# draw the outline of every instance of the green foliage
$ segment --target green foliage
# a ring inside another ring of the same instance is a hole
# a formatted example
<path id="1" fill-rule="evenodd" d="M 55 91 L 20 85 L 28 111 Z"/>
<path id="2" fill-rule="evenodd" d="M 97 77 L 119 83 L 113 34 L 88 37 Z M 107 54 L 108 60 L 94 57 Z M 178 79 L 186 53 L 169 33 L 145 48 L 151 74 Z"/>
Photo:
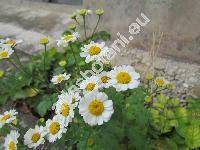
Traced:
<path id="1" fill-rule="evenodd" d="M 100 40 L 106 41 L 110 40 L 111 36 L 108 32 L 104 31 L 100 31 L 100 32 L 95 33 L 91 39 L 91 40 L 96 41 L 102 39 Z"/>
<path id="2" fill-rule="evenodd" d="M 109 121 L 100 126 L 91 127 L 84 122 L 82 117 L 78 114 L 78 109 L 75 109 L 75 116 L 68 126 L 66 134 L 62 135 L 62 138 L 49 146 L 49 143 L 40 149 L 55 149 L 102 150 L 108 150 L 112 149 L 119 150 L 123 149 L 126 150 L 150 150 L 154 149 L 163 150 L 196 149 L 200 148 L 200 99 L 188 99 L 187 105 L 183 107 L 179 99 L 170 98 L 165 94 L 161 94 L 165 90 L 173 90 L 172 84 L 165 84 L 163 79 L 163 84 L 159 85 L 155 84 L 154 79 L 152 75 L 147 75 L 145 84 L 135 89 L 122 92 L 118 92 L 113 88 L 100 89 L 107 94 L 109 99 L 113 101 L 114 113 Z M 26 103 L 32 114 L 39 118 L 36 124 L 44 126 L 46 120 L 50 118 L 55 114 L 52 110 L 52 105 L 56 102 L 61 90 L 67 90 L 71 85 L 75 84 L 76 80 L 81 77 L 79 71 L 85 71 L 92 68 L 92 63 L 86 63 L 84 59 L 80 57 L 81 47 L 93 41 L 106 41 L 110 40 L 111 36 L 107 31 L 100 31 L 93 34 L 78 41 L 70 42 L 68 46 L 63 48 L 63 51 L 58 51 L 54 47 L 46 49 L 39 53 L 32 56 L 30 60 L 21 66 L 22 72 L 12 69 L 7 76 L 0 80 L 0 106 L 5 105 L 8 101 L 18 103 Z M 50 82 L 53 76 L 64 72 L 72 75 L 69 81 L 56 85 Z M 0 134 L 7 135 L 11 128 L 17 128 L 12 124 L 1 129 Z M 105 71 L 111 71 L 111 65 L 108 64 L 103 67 Z M 19 144 L 18 149 L 28 149 L 24 145 Z M 63 66 L 58 63 L 62 60 L 66 61 L 66 65 Z M 65 31 L 62 35 L 68 35 L 72 33 L 71 31 Z M 18 143 L 23 143 L 22 137 Z M 41 116 L 44 122 L 39 119 Z M 43 44 L 44 48 L 48 45 Z M 45 57 L 45 65 L 44 62 L 44 55 Z M 77 21 L 75 16 L 74 20 Z"/>

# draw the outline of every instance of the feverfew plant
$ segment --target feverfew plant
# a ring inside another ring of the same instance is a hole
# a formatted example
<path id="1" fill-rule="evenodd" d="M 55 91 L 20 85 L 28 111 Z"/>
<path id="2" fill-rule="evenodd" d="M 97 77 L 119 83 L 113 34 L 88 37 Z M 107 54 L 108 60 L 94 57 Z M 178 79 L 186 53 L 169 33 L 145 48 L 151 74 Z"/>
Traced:
<path id="1" fill-rule="evenodd" d="M 162 77 L 156 77 L 150 73 L 147 74 L 143 77 L 134 67 L 129 65 L 111 66 L 110 62 L 106 63 L 102 63 L 102 71 L 83 78 L 82 74 L 94 67 L 93 64 L 101 62 L 110 50 L 106 44 L 110 39 L 110 34 L 105 31 L 98 31 L 99 24 L 104 13 L 104 9 L 97 9 L 94 14 L 97 16 L 97 21 L 95 26 L 89 28 L 88 15 L 92 14 L 92 10 L 82 9 L 76 11 L 70 18 L 75 22 L 68 27 L 70 30 L 64 31 L 56 45 L 64 50 L 58 52 L 55 47 L 49 47 L 49 38 L 43 37 L 37 41 L 45 51 L 32 56 L 28 62 L 21 62 L 21 58 L 18 54 L 18 46 L 23 40 L 18 40 L 5 38 L 0 40 L 0 61 L 6 61 L 11 64 L 14 68 L 0 72 L 0 105 L 10 104 L 11 109 L 0 114 L 0 132 L 3 137 L 3 147 L 8 150 L 25 149 L 85 149 L 95 150 L 126 149 L 198 149 L 200 146 L 200 129 L 199 112 L 200 104 L 199 99 L 188 98 L 188 102 L 185 106 L 176 98 L 168 96 L 168 92 L 172 92 L 174 89 L 173 85 Z M 32 122 L 33 127 L 22 126 L 20 114 L 28 113 L 38 118 L 38 122 Z M 79 34 L 79 28 L 83 26 L 83 34 Z M 87 28 L 92 29 L 90 33 Z"/>

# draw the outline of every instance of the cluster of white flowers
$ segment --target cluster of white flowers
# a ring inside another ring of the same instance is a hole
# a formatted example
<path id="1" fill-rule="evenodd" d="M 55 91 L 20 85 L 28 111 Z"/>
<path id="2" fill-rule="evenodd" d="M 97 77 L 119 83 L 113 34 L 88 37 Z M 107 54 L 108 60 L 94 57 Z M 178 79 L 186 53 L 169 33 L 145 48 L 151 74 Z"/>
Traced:
<path id="1" fill-rule="evenodd" d="M 80 114 L 83 118 L 84 122 L 90 125 L 90 126 L 101 125 L 105 122 L 108 122 L 111 118 L 114 112 L 113 103 L 104 92 L 100 92 L 104 88 L 114 87 L 118 91 L 125 91 L 131 89 L 137 88 L 140 82 L 140 75 L 136 72 L 132 66 L 129 65 L 115 66 L 111 71 L 104 71 L 99 74 L 87 78 L 80 83 L 79 88 L 81 92 L 73 91 L 68 92 L 62 91 L 58 98 L 57 102 L 53 104 L 52 109 L 55 113 L 52 119 L 48 119 L 45 126 L 40 126 L 36 125 L 34 129 L 30 128 L 24 135 L 24 144 L 31 148 L 35 149 L 39 146 L 45 143 L 45 139 L 52 143 L 61 138 L 63 134 L 67 132 L 67 128 L 69 124 L 73 121 L 76 107 L 78 109 Z M 93 61 L 101 61 L 104 56 L 108 53 L 109 49 L 104 42 L 95 43 L 94 40 L 80 48 L 81 50 L 80 56 L 84 58 L 86 63 L 89 63 Z M 10 150 L 17 149 L 18 137 L 20 136 L 18 132 L 13 130 L 7 136 L 5 140 L 5 148 Z M 11 42 L 2 41 L 0 44 L 0 58 L 8 58 L 13 52 L 12 48 L 17 42 Z M 71 33 L 73 34 L 64 35 L 61 39 L 57 41 L 57 45 L 60 46 L 67 47 L 71 42 L 75 42 L 80 36 L 77 32 Z M 10 123 L 16 119 L 17 112 L 15 110 L 6 111 L 3 115 L 0 115 L 0 129 L 5 123 Z M 69 80 L 71 75 L 64 73 L 53 76 L 51 80 L 52 84 L 59 84 L 63 81 Z M 91 10 L 83 9 L 78 11 L 79 15 L 85 16 L 91 13 Z M 101 15 L 103 11 L 98 9 L 97 14 Z M 75 15 L 71 18 L 75 19 Z"/>
<path id="2" fill-rule="evenodd" d="M 8 38 L 4 39 L 0 39 L 0 59 L 9 58 L 10 56 L 14 52 L 13 47 L 14 47 L 18 44 L 22 42 L 22 40 L 16 40 Z"/>
<path id="3" fill-rule="evenodd" d="M 100 73 L 100 74 L 96 76 L 92 76 L 87 78 L 80 83 L 80 89 L 85 90 L 83 91 L 89 92 L 100 89 L 104 88 L 108 88 L 112 86 L 112 87 L 116 88 L 116 91 L 125 91 L 129 89 L 132 89 L 137 88 L 140 82 L 139 80 L 140 76 L 139 73 L 135 72 L 134 68 L 132 66 L 128 65 L 121 65 L 123 66 L 118 66 L 114 67 L 112 71 L 106 72 L 104 71 Z"/>

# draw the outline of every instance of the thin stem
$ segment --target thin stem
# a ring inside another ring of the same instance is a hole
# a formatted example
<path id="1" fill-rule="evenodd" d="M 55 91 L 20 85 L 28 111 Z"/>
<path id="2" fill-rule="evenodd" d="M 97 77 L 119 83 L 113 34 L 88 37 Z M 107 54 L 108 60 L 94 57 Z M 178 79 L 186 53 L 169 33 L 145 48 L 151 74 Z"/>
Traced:
<path id="1" fill-rule="evenodd" d="M 93 36 L 97 28 L 100 21 L 101 16 L 99 15 L 98 14 L 98 19 L 96 25 L 94 29 L 91 37 Z"/>
<path id="2" fill-rule="evenodd" d="M 44 72 L 44 76 L 45 82 L 49 83 L 48 82 L 48 78 L 46 78 L 46 56 L 47 48 L 47 44 L 44 44 L 44 51 L 45 49 L 44 56 L 44 66 L 43 70 Z"/>
<path id="3" fill-rule="evenodd" d="M 23 67 L 23 66 L 16 51 L 17 50 L 13 48 L 15 56 L 16 56 L 17 60 L 21 67 Z"/>
<path id="4" fill-rule="evenodd" d="M 24 70 L 19 67 L 9 58 L 8 57 L 8 61 L 16 68 L 20 71 L 26 74 L 27 75 L 28 75 Z"/>
<path id="5" fill-rule="evenodd" d="M 77 24 L 80 25 L 80 24 L 76 18 L 74 19 Z"/>
<path id="6" fill-rule="evenodd" d="M 73 56 L 77 67 L 79 72 L 80 72 L 80 70 L 77 59 L 76 58 L 74 50 L 71 44 L 72 43 L 69 44 L 72 51 Z"/>
<path id="7" fill-rule="evenodd" d="M 87 149 L 87 146 L 88 140 L 90 137 L 92 133 L 92 129 L 94 128 L 91 128 L 86 139 L 85 148 L 85 150 Z"/>
<path id="8" fill-rule="evenodd" d="M 8 61 L 16 68 L 20 71 L 26 74 L 26 75 L 30 75 L 28 74 L 24 71 L 24 70 L 20 68 L 16 65 L 14 64 L 16 63 L 12 62 L 12 60 L 8 58 Z M 30 87 L 32 89 L 36 92 L 38 93 L 38 91 L 33 87 L 34 88 Z"/>
<path id="9" fill-rule="evenodd" d="M 84 14 L 83 16 L 84 28 L 85 39 L 87 39 L 86 26 L 86 18 Z"/>
<path id="10" fill-rule="evenodd" d="M 44 73 L 46 69 L 45 63 L 46 65 L 46 44 L 44 44 L 45 51 L 44 54 Z"/>
<path id="11" fill-rule="evenodd" d="M 33 75 L 29 73 L 24 70 L 16 65 L 9 57 L 8 60 L 16 69 L 17 69 L 25 74 L 25 75 L 33 77 L 31 76 Z M 42 82 L 45 82 L 41 80 L 42 79 L 36 78 L 38 80 Z"/>

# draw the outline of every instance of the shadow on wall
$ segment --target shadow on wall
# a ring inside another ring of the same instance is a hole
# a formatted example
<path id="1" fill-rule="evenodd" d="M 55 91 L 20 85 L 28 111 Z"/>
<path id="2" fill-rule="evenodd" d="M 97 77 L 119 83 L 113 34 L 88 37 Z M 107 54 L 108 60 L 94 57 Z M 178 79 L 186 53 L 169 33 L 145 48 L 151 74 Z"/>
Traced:
<path id="1" fill-rule="evenodd" d="M 152 33 L 161 30 L 164 34 L 163 41 L 160 50 L 168 56 L 174 56 L 183 60 L 188 60 L 193 62 L 200 63 L 200 45 L 199 41 L 200 33 L 200 0 L 194 0 L 191 1 L 187 0 L 122 0 L 97 0 L 84 0 L 83 5 L 87 8 L 92 9 L 101 8 L 105 9 L 106 14 L 104 17 L 104 22 L 106 22 L 106 27 L 114 36 L 115 34 L 114 40 L 117 36 L 117 31 L 125 35 L 128 35 L 128 26 L 133 22 L 134 22 L 141 12 L 145 13 L 151 21 L 144 29 L 143 34 L 136 36 L 131 45 L 136 46 L 134 45 L 138 44 L 138 40 L 144 41 L 144 48 L 145 46 L 146 37 L 151 37 Z"/>

